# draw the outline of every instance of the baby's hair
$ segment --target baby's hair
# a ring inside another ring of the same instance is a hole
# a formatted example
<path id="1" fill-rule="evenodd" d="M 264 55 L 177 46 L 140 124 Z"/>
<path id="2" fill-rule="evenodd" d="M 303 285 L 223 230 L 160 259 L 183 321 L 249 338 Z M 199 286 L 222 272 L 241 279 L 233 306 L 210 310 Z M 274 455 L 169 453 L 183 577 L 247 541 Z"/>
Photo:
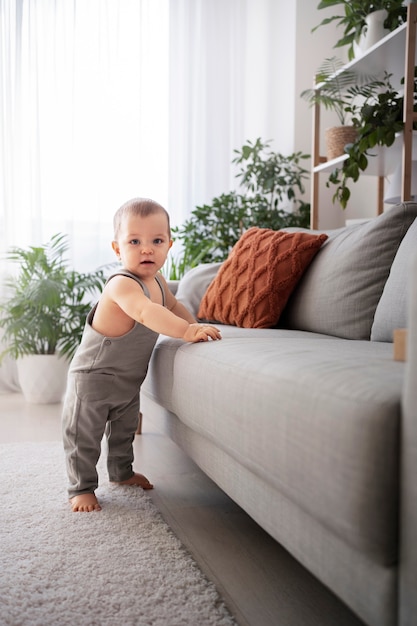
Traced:
<path id="1" fill-rule="evenodd" d="M 114 238 L 117 242 L 122 222 L 127 216 L 132 215 L 142 217 L 146 217 L 150 215 L 154 215 L 162 212 L 167 217 L 167 225 L 169 237 L 171 239 L 170 220 L 168 212 L 159 204 L 155 201 L 147 198 L 135 198 L 130 200 L 124 204 L 118 209 L 113 218 Z"/>

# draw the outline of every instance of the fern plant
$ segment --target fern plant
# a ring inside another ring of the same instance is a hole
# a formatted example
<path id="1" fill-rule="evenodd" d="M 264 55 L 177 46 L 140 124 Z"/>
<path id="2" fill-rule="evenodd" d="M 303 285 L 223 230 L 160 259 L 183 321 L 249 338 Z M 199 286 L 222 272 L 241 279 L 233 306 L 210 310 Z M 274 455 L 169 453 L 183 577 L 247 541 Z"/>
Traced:
<path id="1" fill-rule="evenodd" d="M 322 105 L 327 110 L 335 111 L 341 127 L 347 124 L 348 110 L 352 103 L 353 95 L 349 88 L 359 81 L 357 75 L 351 70 L 345 71 L 341 71 L 344 66 L 343 62 L 336 57 L 325 58 L 318 69 L 315 77 L 316 87 L 307 89 L 301 92 L 301 97 L 308 101 L 311 106 L 317 103 Z"/>

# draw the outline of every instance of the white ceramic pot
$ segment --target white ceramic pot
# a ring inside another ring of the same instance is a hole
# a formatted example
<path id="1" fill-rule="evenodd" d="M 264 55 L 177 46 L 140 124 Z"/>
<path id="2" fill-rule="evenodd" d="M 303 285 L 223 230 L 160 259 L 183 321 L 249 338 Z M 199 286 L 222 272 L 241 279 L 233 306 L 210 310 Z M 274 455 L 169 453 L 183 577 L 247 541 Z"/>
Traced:
<path id="1" fill-rule="evenodd" d="M 359 58 L 363 53 L 383 38 L 389 31 L 384 28 L 384 22 L 387 16 L 387 12 L 384 8 L 370 13 L 366 18 L 366 28 L 361 37 L 359 43 L 354 43 L 354 48 L 355 58 Z"/>
<path id="2" fill-rule="evenodd" d="M 69 363 L 66 359 L 62 358 L 57 355 L 28 355 L 17 360 L 17 367 L 19 383 L 26 402 L 40 404 L 47 404 L 58 403 L 62 401 L 65 393 Z"/>

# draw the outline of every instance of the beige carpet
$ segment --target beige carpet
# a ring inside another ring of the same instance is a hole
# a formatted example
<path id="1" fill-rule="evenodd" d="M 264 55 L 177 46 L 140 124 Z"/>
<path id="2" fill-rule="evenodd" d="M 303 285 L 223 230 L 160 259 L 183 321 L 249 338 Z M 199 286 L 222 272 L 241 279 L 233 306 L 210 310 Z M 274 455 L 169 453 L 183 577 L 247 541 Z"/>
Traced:
<path id="1" fill-rule="evenodd" d="M 236 624 L 215 589 L 163 520 L 148 495 L 139 488 L 117 487 L 109 484 L 101 462 L 99 474 L 101 481 L 97 494 L 103 507 L 102 512 L 87 514 L 72 514 L 67 500 L 63 453 L 60 442 L 51 443 L 0 444 L 1 503 L 0 508 L 0 621 L 3 626 L 230 626 Z"/>

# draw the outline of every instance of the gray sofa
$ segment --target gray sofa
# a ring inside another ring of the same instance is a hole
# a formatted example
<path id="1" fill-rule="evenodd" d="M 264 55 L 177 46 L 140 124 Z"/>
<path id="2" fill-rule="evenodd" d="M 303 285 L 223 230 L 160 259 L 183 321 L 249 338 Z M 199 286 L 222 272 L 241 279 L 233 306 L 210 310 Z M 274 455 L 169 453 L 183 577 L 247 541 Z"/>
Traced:
<path id="1" fill-rule="evenodd" d="M 275 329 L 250 329 L 221 325 L 223 341 L 189 345 L 163 336 L 158 340 L 141 394 L 142 413 L 152 411 L 172 438 L 237 503 L 325 585 L 341 598 L 365 623 L 374 626 L 417 625 L 417 219 L 417 203 L 403 203 L 369 222 L 332 231 L 294 290 Z M 203 294 L 221 265 L 207 264 L 189 271 L 179 283 L 177 297 L 196 313 Z M 407 361 L 394 360 L 392 339 L 394 328 L 407 328 Z"/>

